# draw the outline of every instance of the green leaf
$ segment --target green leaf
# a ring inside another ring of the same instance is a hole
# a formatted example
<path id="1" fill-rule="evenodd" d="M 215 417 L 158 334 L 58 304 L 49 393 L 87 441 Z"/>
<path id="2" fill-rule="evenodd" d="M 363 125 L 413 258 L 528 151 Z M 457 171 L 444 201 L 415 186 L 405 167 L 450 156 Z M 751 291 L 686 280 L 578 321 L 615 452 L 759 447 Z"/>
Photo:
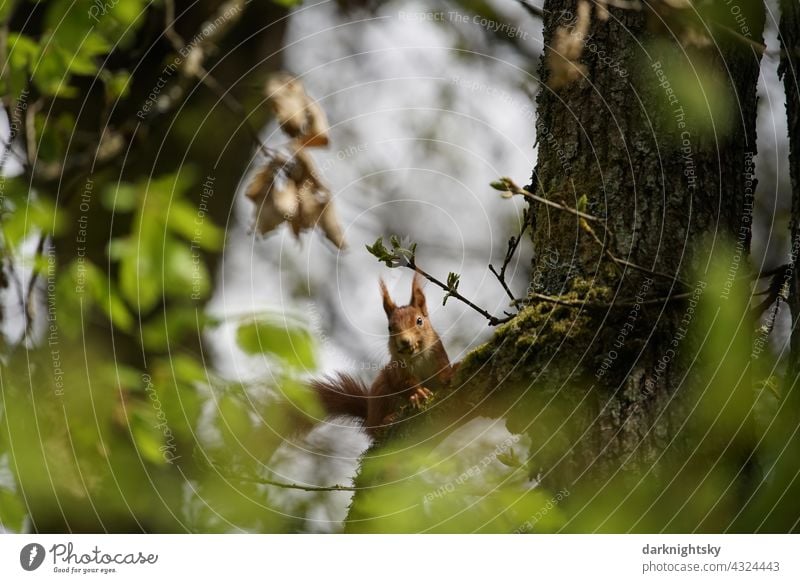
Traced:
<path id="1" fill-rule="evenodd" d="M 2 226 L 6 244 L 12 248 L 16 247 L 26 238 L 37 232 L 50 233 L 61 233 L 64 224 L 63 215 L 59 214 L 58 209 L 50 199 L 30 197 L 5 217 Z"/>
<path id="2" fill-rule="evenodd" d="M 218 428 L 222 435 L 225 442 L 228 446 L 236 446 L 245 441 L 246 437 L 251 431 L 252 425 L 248 411 L 241 399 L 228 395 L 224 395 L 219 401 L 219 409 Z"/>
<path id="3" fill-rule="evenodd" d="M 366 245 L 368 252 L 374 256 L 380 261 L 384 262 L 389 267 L 396 267 L 393 263 L 395 259 L 394 255 L 389 252 L 384 245 L 382 237 L 379 237 L 372 246 Z"/>
<path id="4" fill-rule="evenodd" d="M 460 275 L 453 272 L 449 272 L 447 279 L 447 284 L 448 290 L 443 299 L 443 305 L 446 305 L 447 300 L 454 295 L 455 292 L 457 292 L 460 282 Z"/>
<path id="5" fill-rule="evenodd" d="M 175 375 L 179 381 L 189 384 L 198 382 L 203 383 L 208 383 L 210 379 L 214 378 L 213 372 L 208 369 L 197 359 L 184 354 L 179 354 L 171 356 L 170 363 Z"/>
<path id="6" fill-rule="evenodd" d="M 514 468 L 519 468 L 524 466 L 524 464 L 517 455 L 515 450 L 511 447 L 506 451 L 502 451 L 496 455 L 497 460 L 501 463 L 509 467 Z"/>
<path id="7" fill-rule="evenodd" d="M 237 343 L 244 352 L 251 355 L 265 353 L 272 354 L 284 361 L 288 365 L 300 369 L 313 369 L 315 365 L 313 345 L 310 333 L 306 329 L 293 328 L 261 320 L 241 325 L 237 331 Z"/>
<path id="8" fill-rule="evenodd" d="M 57 116 L 52 116 L 36 115 L 35 121 L 37 136 L 40 136 L 38 153 L 40 159 L 55 161 L 63 160 L 67 152 L 69 141 L 74 137 L 75 129 L 75 117 L 65 111 Z"/>
<path id="9" fill-rule="evenodd" d="M 166 460 L 163 454 L 164 438 L 163 431 L 159 428 L 159 424 L 155 415 L 151 410 L 146 413 L 138 411 L 131 415 L 129 424 L 132 436 L 138 452 L 143 458 L 152 463 L 160 465 L 166 464 Z"/>
<path id="10" fill-rule="evenodd" d="M 202 215 L 188 203 L 181 200 L 173 200 L 170 206 L 167 224 L 173 231 L 205 250 L 214 251 L 221 249 L 224 239 L 222 230 L 212 223 L 209 217 Z"/>
<path id="11" fill-rule="evenodd" d="M 16 98 L 21 96 L 28 97 L 23 94 L 27 84 L 27 79 L 39 54 L 39 45 L 31 38 L 21 34 L 9 33 L 7 40 L 7 64 L 9 73 L 10 87 L 3 87 L 3 92 L 11 94 Z"/>
<path id="12" fill-rule="evenodd" d="M 173 348 L 180 346 L 185 339 L 190 336 L 198 336 L 201 332 L 205 320 L 201 310 L 191 307 L 183 307 L 175 306 L 168 309 L 164 312 L 160 312 L 151 317 L 147 323 L 142 326 L 142 336 L 145 347 L 151 350 L 166 350 L 169 346 Z"/>
<path id="13" fill-rule="evenodd" d="M 51 35 L 44 35 L 40 42 L 40 52 L 31 75 L 36 85 L 45 95 L 69 98 L 77 95 L 77 89 L 69 85 L 69 72 L 64 53 L 52 40 Z"/>
<path id="14" fill-rule="evenodd" d="M 417 243 L 410 244 L 408 248 L 403 247 L 402 243 L 396 235 L 390 236 L 390 243 L 392 247 L 391 251 L 386 248 L 383 242 L 383 238 L 380 236 L 372 246 L 367 245 L 366 247 L 369 252 L 390 268 L 394 268 L 403 265 L 413 263 L 415 258 Z"/>
<path id="15" fill-rule="evenodd" d="M 18 3 L 18 0 L 1 0 L 0 7 L 0 21 L 6 21 L 12 13 L 14 9 Z"/>
<path id="16" fill-rule="evenodd" d="M 0 524 L 8 529 L 18 533 L 22 532 L 27 511 L 21 497 L 8 489 L 0 488 Z"/>
<path id="17" fill-rule="evenodd" d="M 165 243 L 164 258 L 164 269 L 163 278 L 165 294 L 170 297 L 198 300 L 207 296 L 211 289 L 211 282 L 210 275 L 198 251 L 179 241 L 168 238 Z"/>
<path id="18" fill-rule="evenodd" d="M 80 282 L 80 274 L 86 286 L 93 299 L 102 309 L 117 328 L 130 333 L 133 329 L 135 321 L 107 275 L 91 262 L 85 261 L 81 264 L 76 260 L 73 264 L 74 278 Z"/>
<path id="19" fill-rule="evenodd" d="M 300 383 L 291 379 L 284 379 L 280 384 L 280 389 L 284 397 L 297 409 L 307 417 L 312 420 L 319 420 L 325 418 L 325 411 L 315 393 L 311 390 L 304 383 Z"/>
<path id="20" fill-rule="evenodd" d="M 132 184 L 126 183 L 117 183 L 119 184 L 110 185 L 102 191 L 101 200 L 104 207 L 118 213 L 125 213 L 133 211 L 136 207 L 139 201 L 139 196 L 140 188 Z"/>
<path id="21" fill-rule="evenodd" d="M 128 303 L 142 311 L 147 311 L 154 307 L 162 295 L 163 284 L 160 277 L 160 269 L 163 258 L 163 252 L 161 241 L 160 224 L 148 221 L 142 221 L 139 236 L 134 233 L 124 247 L 125 253 L 121 261 L 120 270 L 120 291 Z"/>
<path id="22" fill-rule="evenodd" d="M 106 69 L 101 69 L 100 75 L 105 85 L 106 91 L 106 99 L 110 102 L 114 102 L 125 97 L 129 94 L 131 85 L 131 74 L 127 71 L 110 72 Z"/>
<path id="23" fill-rule="evenodd" d="M 8 59 L 11 67 L 19 69 L 27 67 L 33 63 L 38 56 L 39 52 L 39 44 L 31 38 L 22 34 L 13 33 L 9 33 L 7 41 Z"/>
<path id="24" fill-rule="evenodd" d="M 107 377 L 114 379 L 119 386 L 121 390 L 132 392 L 143 392 L 144 388 L 142 381 L 143 374 L 141 370 L 118 362 L 111 362 L 107 363 L 103 363 L 100 368 Z"/>

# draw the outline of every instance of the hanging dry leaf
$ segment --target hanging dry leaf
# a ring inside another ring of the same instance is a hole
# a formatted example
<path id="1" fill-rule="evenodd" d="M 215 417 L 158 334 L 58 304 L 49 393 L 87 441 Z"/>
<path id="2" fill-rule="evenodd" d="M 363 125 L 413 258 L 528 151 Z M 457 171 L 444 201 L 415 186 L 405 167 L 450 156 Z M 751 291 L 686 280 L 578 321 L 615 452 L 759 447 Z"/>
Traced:
<path id="1" fill-rule="evenodd" d="M 249 184 L 245 192 L 246 196 L 253 201 L 259 203 L 266 197 L 276 176 L 280 169 L 280 162 L 277 158 L 273 158 L 264 165 L 256 174 Z"/>
<path id="2" fill-rule="evenodd" d="M 296 237 L 304 230 L 319 227 L 325 235 L 337 248 L 344 249 L 346 245 L 343 232 L 338 220 L 332 201 L 320 197 L 307 181 L 299 191 L 299 197 L 301 210 L 291 222 L 292 229 Z"/>
<path id="3" fill-rule="evenodd" d="M 292 218 L 296 214 L 298 205 L 295 186 L 293 182 L 280 176 L 285 161 L 278 159 L 272 159 L 258 172 L 248 187 L 246 195 L 255 205 L 255 227 L 258 233 L 263 235 L 275 229 L 288 218 Z"/>
<path id="4" fill-rule="evenodd" d="M 300 81 L 283 71 L 271 77 L 266 86 L 267 96 L 282 130 L 294 140 L 288 156 L 276 154 L 258 171 L 244 194 L 255 204 L 255 228 L 262 236 L 286 221 L 297 239 L 303 231 L 313 229 L 318 226 L 329 240 L 340 249 L 345 247 L 344 236 L 332 203 L 329 189 L 320 178 L 313 160 L 304 148 L 314 146 L 324 146 L 328 144 L 328 126 L 326 118 L 320 106 L 307 95 Z"/>
<path id="5" fill-rule="evenodd" d="M 676 36 L 683 47 L 705 48 L 712 45 L 712 40 L 708 32 L 706 24 L 699 18 L 691 0 L 661 0 L 652 5 L 654 10 L 649 14 L 648 23 L 650 30 L 665 36 Z"/>
<path id="6" fill-rule="evenodd" d="M 297 142 L 300 147 L 316 147 L 328 145 L 328 132 L 329 128 L 325 114 L 319 105 L 309 97 L 300 81 L 296 78 L 284 72 L 273 74 L 267 82 L 265 89 L 266 95 L 278 122 L 285 133 Z"/>
<path id="7" fill-rule="evenodd" d="M 255 203 L 255 227 L 258 233 L 263 235 L 273 230 L 284 222 L 288 223 L 297 239 L 303 231 L 313 229 L 318 226 L 329 240 L 341 250 L 346 244 L 331 199 L 329 190 L 319 178 L 312 159 L 304 150 L 299 149 L 289 161 L 277 156 L 270 160 L 258 171 L 244 194 Z"/>
<path id="8" fill-rule="evenodd" d="M 342 250 L 346 245 L 341 227 L 334 209 L 329 190 L 318 177 L 318 173 L 311 157 L 305 151 L 301 150 L 296 153 L 295 159 L 296 163 L 292 172 L 292 178 L 302 185 L 298 192 L 298 197 L 300 209 L 292 223 L 292 228 L 296 235 L 303 229 L 311 229 L 318 226 L 330 241 Z"/>
<path id="9" fill-rule="evenodd" d="M 585 40 L 589 30 L 590 23 L 591 5 L 585 0 L 579 0 L 577 7 L 577 15 L 574 23 L 569 26 L 561 26 L 555 31 L 550 49 L 546 61 L 550 74 L 547 85 L 552 89 L 558 89 L 584 76 L 587 72 L 586 66 L 579 62 L 583 52 Z"/>
<path id="10" fill-rule="evenodd" d="M 346 248 L 346 243 L 344 239 L 344 234 L 333 205 L 329 200 L 322 208 L 318 223 L 320 227 L 327 237 L 337 248 L 342 249 Z"/>
<path id="11" fill-rule="evenodd" d="M 686 9 L 691 8 L 692 4 L 691 5 L 691 0 L 662 0 L 663 3 L 674 9 Z"/>

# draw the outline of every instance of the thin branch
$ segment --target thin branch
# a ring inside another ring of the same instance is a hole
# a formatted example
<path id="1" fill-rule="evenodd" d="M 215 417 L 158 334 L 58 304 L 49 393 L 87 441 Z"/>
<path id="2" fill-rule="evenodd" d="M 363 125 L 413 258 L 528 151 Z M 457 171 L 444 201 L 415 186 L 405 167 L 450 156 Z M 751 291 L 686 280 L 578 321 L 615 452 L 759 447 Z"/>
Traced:
<path id="1" fill-rule="evenodd" d="M 43 233 L 39 235 L 39 240 L 33 258 L 33 268 L 28 285 L 27 292 L 23 299 L 24 303 L 23 307 L 23 311 L 25 319 L 25 326 L 21 337 L 18 344 L 22 343 L 32 332 L 33 320 L 33 298 L 40 271 L 36 269 L 36 260 L 43 255 L 44 247 L 47 237 Z"/>
<path id="2" fill-rule="evenodd" d="M 24 287 L 18 273 L 14 267 L 13 257 L 9 254 L 4 258 L 7 262 L 5 268 L 15 286 L 19 300 L 20 309 L 24 315 L 25 313 L 25 296 Z M 3 230 L 3 239 L 7 241 L 7 238 Z"/>
<path id="3" fill-rule="evenodd" d="M 223 476 L 229 479 L 241 482 L 253 483 L 272 486 L 285 489 L 291 489 L 312 492 L 341 491 L 356 491 L 360 489 L 356 487 L 339 485 L 325 486 L 309 486 L 293 483 L 286 483 L 255 476 L 249 476 L 234 474 L 224 470 L 218 466 L 211 466 Z"/>
<path id="4" fill-rule="evenodd" d="M 507 191 L 513 194 L 521 195 L 534 201 L 556 209 L 562 211 L 567 212 L 588 221 L 605 224 L 605 219 L 588 214 L 578 210 L 542 197 L 532 193 L 519 186 L 507 177 L 500 180 Z"/>
<path id="5" fill-rule="evenodd" d="M 740 43 L 749 46 L 759 54 L 759 56 L 766 56 L 772 58 L 780 58 L 783 54 L 783 50 L 769 50 L 766 45 L 747 37 L 739 32 L 734 30 L 723 24 L 709 19 L 709 22 L 712 27 L 727 34 Z"/>
<path id="6" fill-rule="evenodd" d="M 528 2 L 527 0 L 518 0 L 518 3 L 532 16 L 536 18 L 544 19 L 545 14 L 545 10 Z"/>
<path id="7" fill-rule="evenodd" d="M 595 242 L 616 268 L 621 279 L 624 275 L 624 270 L 622 269 L 621 262 L 600 239 L 588 223 L 584 220 L 580 220 L 579 224 L 582 230 L 588 234 Z M 606 233 L 610 237 L 612 236 L 612 232 L 607 226 L 603 225 Z"/>
<path id="8" fill-rule="evenodd" d="M 578 299 L 574 300 L 565 299 L 534 292 L 527 299 L 515 301 L 516 306 L 523 306 L 531 304 L 531 299 L 538 300 L 544 302 L 567 307 L 582 307 L 601 310 L 623 307 L 631 307 L 637 305 L 659 305 L 667 302 L 688 299 L 693 295 L 693 292 L 688 292 L 649 299 L 641 301 L 631 300 L 616 301 L 611 303 L 586 301 Z"/>
<path id="9" fill-rule="evenodd" d="M 235 115 L 242 118 L 242 122 L 253 141 L 266 157 L 273 157 L 277 152 L 268 146 L 261 140 L 258 130 L 253 125 L 245 108 L 203 65 L 206 54 L 202 46 L 208 45 L 210 40 L 214 40 L 231 25 L 231 17 L 224 22 L 228 23 L 228 27 L 222 30 L 222 26 L 215 28 L 213 35 L 209 35 L 203 39 L 203 43 L 194 46 L 185 61 L 192 62 L 192 67 L 184 69 L 188 74 L 196 78 L 216 95 L 227 109 Z M 176 52 L 182 55 L 186 48 L 185 40 L 174 30 L 175 16 L 174 0 L 165 0 L 165 34 Z M 239 14 L 246 4 L 235 0 L 222 6 L 217 14 L 224 14 L 229 11 L 231 6 L 238 7 Z M 199 54 L 199 58 L 193 58 L 193 53 Z"/>
<path id="10" fill-rule="evenodd" d="M 615 258 L 615 260 L 622 265 L 638 271 L 670 281 L 679 283 L 688 288 L 692 288 L 688 283 L 677 277 L 661 272 L 652 270 L 620 258 Z"/>
<path id="11" fill-rule="evenodd" d="M 253 125 L 245 109 L 237 99 L 228 91 L 204 68 L 200 66 L 198 72 L 198 78 L 203 84 L 218 96 L 225 107 L 232 113 L 243 117 L 243 123 L 253 141 L 259 148 L 265 156 L 272 157 L 276 155 L 277 151 L 267 146 L 261 139 L 257 130 Z"/>
<path id="12" fill-rule="evenodd" d="M 759 273 L 753 276 L 749 275 L 742 276 L 741 279 L 749 279 L 751 278 L 757 280 L 769 277 L 771 277 L 780 273 L 785 273 L 786 270 L 790 268 L 790 264 L 783 264 L 768 270 Z"/>
<path id="13" fill-rule="evenodd" d="M 0 145 L 3 149 L 3 153 L 0 156 L 0 172 L 4 172 L 9 156 L 12 156 L 17 159 L 24 168 L 28 169 L 28 161 L 18 152 L 13 149 L 13 144 L 14 132 L 12 131 L 8 140 L 0 140 Z M 10 178 L 6 176 L 2 176 L 3 179 Z"/>
<path id="14" fill-rule="evenodd" d="M 31 167 L 35 166 L 38 156 L 38 150 L 36 141 L 35 120 L 35 115 L 41 110 L 42 104 L 40 99 L 28 106 L 25 112 L 25 127 L 26 149 L 28 164 Z"/>
<path id="15" fill-rule="evenodd" d="M 523 196 L 541 204 L 575 215 L 584 221 L 600 224 L 609 237 L 613 237 L 613 232 L 607 224 L 605 219 L 588 214 L 573 208 L 544 198 L 534 194 L 525 189 L 520 187 L 509 178 L 503 178 L 494 186 L 502 191 L 503 187 L 508 192 Z M 601 248 L 602 252 L 614 263 L 618 266 L 622 265 L 653 276 L 665 279 L 673 283 L 679 283 L 687 288 L 692 288 L 689 284 L 676 276 L 653 270 L 626 260 L 616 257 L 599 238 L 589 224 L 583 222 L 580 227 L 590 235 Z"/>
<path id="16" fill-rule="evenodd" d="M 488 320 L 490 326 L 496 326 L 510 321 L 516 315 L 508 315 L 504 318 L 497 318 L 484 309 L 478 306 L 458 292 L 417 266 L 413 257 L 403 264 L 403 265 L 416 272 L 435 285 L 446 291 L 449 295 L 468 306 Z"/>
<path id="17" fill-rule="evenodd" d="M 508 242 L 508 247 L 499 273 L 492 264 L 489 264 L 489 269 L 496 277 L 511 300 L 515 301 L 516 299 L 506 282 L 505 277 L 506 270 L 511 260 L 515 254 L 519 246 L 521 240 L 529 225 L 529 218 L 526 211 L 523 215 L 523 224 L 517 237 L 512 236 Z"/>
<path id="18" fill-rule="evenodd" d="M 756 317 L 760 317 L 771 305 L 775 304 L 775 313 L 776 315 L 782 299 L 786 296 L 785 288 L 787 284 L 787 276 L 790 265 L 785 265 L 769 271 L 774 272 L 768 286 L 761 294 L 768 295 L 763 301 L 752 309 L 751 312 Z"/>
<path id="19" fill-rule="evenodd" d="M 513 294 L 510 289 L 505 280 L 504 275 L 502 271 L 498 273 L 492 264 L 489 264 L 489 269 L 496 277 L 506 293 L 513 303 L 517 298 Z"/>

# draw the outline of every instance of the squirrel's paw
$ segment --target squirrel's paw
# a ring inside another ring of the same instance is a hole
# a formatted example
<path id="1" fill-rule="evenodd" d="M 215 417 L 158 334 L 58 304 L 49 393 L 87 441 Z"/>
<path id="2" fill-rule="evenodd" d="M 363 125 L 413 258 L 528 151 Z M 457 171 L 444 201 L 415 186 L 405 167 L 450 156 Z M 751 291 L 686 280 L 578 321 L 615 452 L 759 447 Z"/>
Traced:
<path id="1" fill-rule="evenodd" d="M 416 409 L 420 409 L 433 397 L 433 393 L 428 389 L 424 387 L 417 387 L 409 398 L 410 403 L 412 407 Z"/>

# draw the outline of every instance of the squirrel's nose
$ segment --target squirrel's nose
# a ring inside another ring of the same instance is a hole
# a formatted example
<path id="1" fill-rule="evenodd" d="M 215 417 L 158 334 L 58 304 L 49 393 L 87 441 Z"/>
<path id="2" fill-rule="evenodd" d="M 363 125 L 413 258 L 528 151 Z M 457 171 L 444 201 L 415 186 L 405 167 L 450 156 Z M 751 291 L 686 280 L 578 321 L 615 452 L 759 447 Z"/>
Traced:
<path id="1" fill-rule="evenodd" d="M 413 344 L 411 339 L 407 338 L 400 338 L 399 341 L 400 348 L 405 351 L 407 351 L 411 349 Z"/>

